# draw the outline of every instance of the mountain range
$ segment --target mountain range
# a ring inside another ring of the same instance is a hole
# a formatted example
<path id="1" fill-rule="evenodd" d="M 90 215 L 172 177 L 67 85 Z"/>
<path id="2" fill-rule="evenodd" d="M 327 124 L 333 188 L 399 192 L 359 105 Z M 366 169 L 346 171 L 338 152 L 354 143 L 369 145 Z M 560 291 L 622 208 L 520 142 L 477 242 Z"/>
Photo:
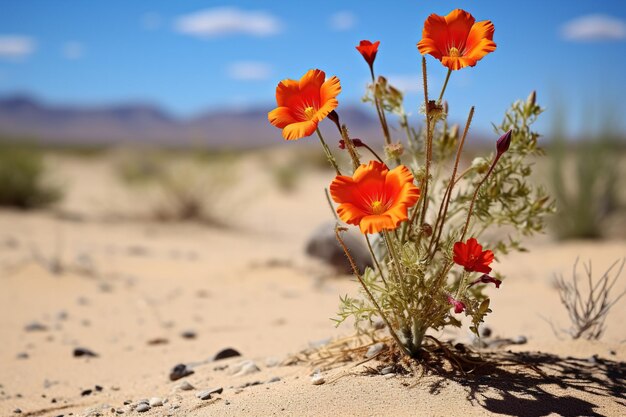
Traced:
<path id="1" fill-rule="evenodd" d="M 211 147 L 249 148 L 271 145 L 282 139 L 280 130 L 270 125 L 267 119 L 268 108 L 253 108 L 245 110 L 223 110 L 207 112 L 195 117 L 183 118 L 175 116 L 154 104 L 126 104 L 96 107 L 86 107 L 48 104 L 27 95 L 0 96 L 0 138 L 20 139 L 45 144 L 103 145 L 125 143 L 144 143 L 169 146 L 201 145 Z M 351 129 L 351 137 L 380 139 L 380 129 L 377 121 L 366 106 L 343 106 L 340 113 L 342 119 Z M 325 122 L 323 128 L 331 138 L 337 139 L 338 134 L 330 122 Z"/>

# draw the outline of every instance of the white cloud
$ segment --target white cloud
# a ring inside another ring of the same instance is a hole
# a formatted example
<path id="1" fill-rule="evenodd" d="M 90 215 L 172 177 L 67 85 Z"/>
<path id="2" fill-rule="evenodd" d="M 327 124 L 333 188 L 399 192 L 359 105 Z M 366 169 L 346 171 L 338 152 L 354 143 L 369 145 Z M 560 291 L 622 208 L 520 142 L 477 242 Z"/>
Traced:
<path id="1" fill-rule="evenodd" d="M 605 15 L 597 14 L 593 14 L 580 17 L 564 24 L 561 28 L 561 35 L 564 39 L 572 41 L 593 41 L 616 40 L 626 40 L 626 22 L 617 18 Z"/>
<path id="2" fill-rule="evenodd" d="M 205 9 L 191 14 L 179 17 L 175 22 L 175 29 L 182 33 L 203 38 L 211 38 L 226 35 L 245 34 L 255 36 L 268 36 L 280 33 L 282 25 L 278 18 L 268 13 L 261 11 L 246 11 L 235 8 L 224 8 Z"/>
<path id="3" fill-rule="evenodd" d="M 346 11 L 342 11 L 334 14 L 330 17 L 330 25 L 333 30 L 338 31 L 345 31 L 350 29 L 354 27 L 356 23 L 356 16 L 352 12 Z"/>
<path id="4" fill-rule="evenodd" d="M 162 17 L 157 13 L 153 12 L 149 12 L 144 14 L 141 18 L 141 25 L 143 29 L 148 30 L 155 30 L 161 27 L 162 21 Z"/>
<path id="5" fill-rule="evenodd" d="M 81 42 L 71 41 L 67 42 L 63 45 L 62 51 L 63 55 L 66 59 L 73 60 L 79 59 L 83 56 L 84 52 L 84 46 Z"/>
<path id="6" fill-rule="evenodd" d="M 236 80 L 255 81 L 263 80 L 267 79 L 271 76 L 272 70 L 271 66 L 267 63 L 251 61 L 241 61 L 232 63 L 227 69 L 227 75 L 231 78 Z"/>
<path id="7" fill-rule="evenodd" d="M 23 58 L 33 53 L 36 48 L 36 42 L 31 38 L 26 36 L 16 35 L 0 35 L 0 58 L 14 59 L 14 60 Z"/>
<path id="8" fill-rule="evenodd" d="M 418 93 L 423 91 L 423 82 L 421 74 L 392 74 L 387 77 L 388 82 L 393 86 L 399 90 L 405 93 Z M 431 89 L 429 83 L 429 90 Z"/>

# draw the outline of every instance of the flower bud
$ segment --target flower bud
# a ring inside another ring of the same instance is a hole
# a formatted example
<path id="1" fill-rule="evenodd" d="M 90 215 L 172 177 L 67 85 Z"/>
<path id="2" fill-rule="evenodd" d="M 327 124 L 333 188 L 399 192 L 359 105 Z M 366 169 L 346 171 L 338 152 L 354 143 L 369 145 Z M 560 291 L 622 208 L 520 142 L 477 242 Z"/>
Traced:
<path id="1" fill-rule="evenodd" d="M 536 91 L 533 90 L 529 95 L 526 101 L 526 107 L 529 108 L 529 109 L 534 107 L 536 103 Z"/>
<path id="2" fill-rule="evenodd" d="M 352 138 L 351 140 L 355 148 L 356 147 L 361 147 L 365 146 L 364 142 L 361 140 L 357 138 Z M 339 142 L 339 148 L 341 149 L 345 149 L 346 147 L 345 141 L 342 138 Z"/>
<path id="3" fill-rule="evenodd" d="M 385 146 L 385 152 L 388 158 L 393 159 L 397 159 L 401 157 L 403 155 L 404 151 L 404 146 L 399 142 L 397 143 L 393 143 Z"/>
<path id="4" fill-rule="evenodd" d="M 464 311 L 466 307 L 464 303 L 460 301 L 457 300 L 450 295 L 448 295 L 447 298 L 448 302 L 454 306 L 454 311 L 457 315 L 458 314 Z"/>
<path id="5" fill-rule="evenodd" d="M 468 287 L 470 287 L 476 284 L 481 283 L 485 283 L 485 284 L 489 283 L 493 283 L 496 287 L 497 288 L 499 288 L 502 282 L 501 280 L 495 278 L 490 276 L 487 274 L 483 274 L 483 275 L 471 283 L 470 283 Z"/>
<path id="6" fill-rule="evenodd" d="M 372 68 L 377 54 L 378 48 L 380 41 L 372 42 L 368 40 L 361 40 L 359 45 L 355 47 L 361 54 L 370 67 Z"/>
<path id="7" fill-rule="evenodd" d="M 497 152 L 497 157 L 499 157 L 506 152 L 509 148 L 511 142 L 512 130 L 509 130 L 497 140 L 496 146 Z"/>

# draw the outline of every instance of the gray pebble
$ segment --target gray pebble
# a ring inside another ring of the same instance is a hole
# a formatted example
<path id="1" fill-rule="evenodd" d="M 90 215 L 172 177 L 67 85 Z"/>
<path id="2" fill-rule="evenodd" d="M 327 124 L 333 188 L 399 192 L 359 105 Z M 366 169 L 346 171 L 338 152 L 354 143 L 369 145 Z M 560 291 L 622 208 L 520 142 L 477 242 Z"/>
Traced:
<path id="1" fill-rule="evenodd" d="M 196 393 L 196 397 L 202 400 L 207 400 L 211 398 L 211 394 L 209 390 L 206 390 Z"/>
<path id="2" fill-rule="evenodd" d="M 149 404 L 145 403 L 142 402 L 137 406 L 135 410 L 138 412 L 145 412 L 149 410 L 151 408 Z"/>
<path id="3" fill-rule="evenodd" d="M 152 397 L 149 401 L 149 405 L 152 407 L 161 406 L 163 405 L 163 401 L 161 398 L 157 397 Z"/>
<path id="4" fill-rule="evenodd" d="M 325 383 L 325 379 L 320 375 L 316 375 L 312 377 L 311 382 L 314 385 L 321 385 Z"/>
<path id="5" fill-rule="evenodd" d="M 512 340 L 513 343 L 519 345 L 526 344 L 527 342 L 527 337 L 523 335 L 519 335 L 521 336 L 518 336 L 513 339 Z"/>
<path id="6" fill-rule="evenodd" d="M 184 391 L 187 391 L 195 389 L 195 387 L 187 381 L 183 381 L 182 383 L 177 386 L 177 389 Z"/>
<path id="7" fill-rule="evenodd" d="M 270 380 L 269 379 L 267 383 L 272 383 L 281 381 L 281 378 L 276 376 L 274 378 L 273 376 Z"/>
<path id="8" fill-rule="evenodd" d="M 46 331 L 48 330 L 47 326 L 44 325 L 38 322 L 35 321 L 28 324 L 24 327 L 24 330 L 28 332 L 42 331 Z"/>
<path id="9" fill-rule="evenodd" d="M 366 358 L 371 358 L 377 355 L 382 351 L 385 346 L 383 343 L 377 343 L 371 346 L 370 346 L 365 355 Z"/>
<path id="10" fill-rule="evenodd" d="M 385 367 L 379 372 L 383 375 L 385 375 L 390 374 L 394 372 L 394 366 L 389 366 Z"/>

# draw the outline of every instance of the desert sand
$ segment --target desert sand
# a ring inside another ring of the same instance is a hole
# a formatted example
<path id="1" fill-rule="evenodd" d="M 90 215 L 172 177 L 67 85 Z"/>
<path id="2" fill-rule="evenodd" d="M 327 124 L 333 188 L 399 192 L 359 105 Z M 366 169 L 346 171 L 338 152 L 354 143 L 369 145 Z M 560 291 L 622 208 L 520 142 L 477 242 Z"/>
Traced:
<path id="1" fill-rule="evenodd" d="M 332 177 L 329 171 L 309 171 L 292 194 L 280 193 L 262 166 L 263 157 L 249 156 L 239 163 L 243 178 L 217 202 L 226 228 L 191 222 L 176 223 L 158 222 L 144 217 L 142 196 L 117 181 L 106 158 L 82 159 L 56 156 L 51 160 L 67 190 L 66 200 L 55 210 L 32 212 L 0 210 L 0 416 L 94 416 L 98 415 L 203 416 L 213 415 L 358 416 L 390 415 L 451 416 L 511 415 L 516 416 L 626 416 L 626 334 L 623 323 L 626 316 L 626 299 L 616 305 L 607 319 L 607 330 L 601 341 L 585 341 L 556 336 L 547 320 L 559 327 L 568 327 L 567 315 L 551 283 L 555 273 L 569 273 L 576 257 L 593 260 L 597 272 L 606 269 L 613 261 L 626 256 L 625 240 L 556 242 L 549 234 L 525 242 L 530 252 L 513 254 L 498 261 L 496 268 L 508 277 L 499 290 L 489 289 L 494 313 L 485 319 L 495 338 L 527 339 L 525 343 L 483 349 L 484 353 L 515 359 L 529 365 L 503 368 L 490 374 L 445 376 L 429 374 L 420 377 L 395 373 L 373 375 L 366 369 L 379 366 L 376 359 L 355 367 L 355 362 L 341 363 L 329 369 L 305 362 L 285 365 L 299 351 L 353 333 L 351 322 L 336 328 L 333 322 L 340 295 L 357 293 L 358 285 L 351 277 L 338 275 L 303 253 L 306 239 L 317 225 L 331 219 L 322 191 Z M 434 334 L 441 339 L 472 343 L 466 327 L 456 333 Z M 195 373 L 172 382 L 168 374 L 176 364 L 184 364 Z M 213 361 L 214 354 L 226 348 L 235 348 L 242 356 Z M 222 391 L 205 400 L 197 397 L 198 392 L 221 387 Z M 97 355 L 74 357 L 75 348 L 85 348 Z M 326 383 L 314 386 L 311 375 L 318 372 Z M 142 399 L 151 400 L 153 405 L 140 414 Z M 626 287 L 626 277 L 622 275 L 617 291 Z M 195 388 L 181 391 L 183 381 Z"/>

